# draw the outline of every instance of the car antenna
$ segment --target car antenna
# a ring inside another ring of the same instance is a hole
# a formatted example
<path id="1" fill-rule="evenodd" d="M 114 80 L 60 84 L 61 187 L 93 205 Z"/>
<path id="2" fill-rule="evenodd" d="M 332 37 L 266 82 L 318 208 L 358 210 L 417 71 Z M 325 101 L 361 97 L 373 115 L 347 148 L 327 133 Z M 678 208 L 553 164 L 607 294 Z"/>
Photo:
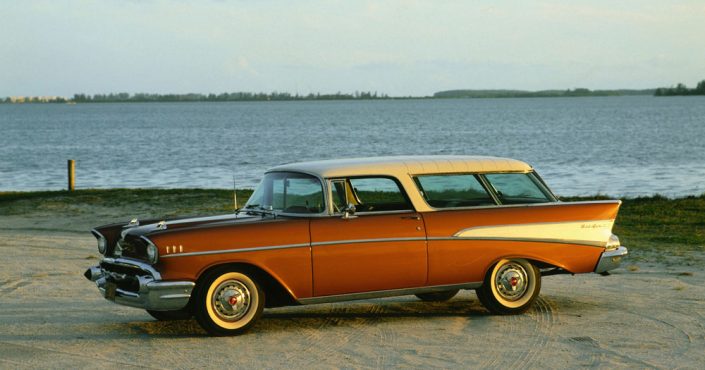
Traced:
<path id="1" fill-rule="evenodd" d="M 233 173 L 233 200 L 234 212 L 237 213 L 239 209 L 238 210 L 237 200 L 236 187 L 235 176 Z"/>

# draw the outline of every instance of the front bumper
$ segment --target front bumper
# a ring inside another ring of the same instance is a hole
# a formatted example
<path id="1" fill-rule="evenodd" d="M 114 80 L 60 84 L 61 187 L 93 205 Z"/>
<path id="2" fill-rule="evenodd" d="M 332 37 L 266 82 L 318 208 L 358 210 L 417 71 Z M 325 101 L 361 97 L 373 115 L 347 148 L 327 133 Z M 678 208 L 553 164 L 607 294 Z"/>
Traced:
<path id="1" fill-rule="evenodd" d="M 179 310 L 187 305 L 195 284 L 189 281 L 161 281 L 161 275 L 149 265 L 140 261 L 124 258 L 106 258 L 101 261 L 100 265 L 91 267 L 85 272 L 84 276 L 95 283 L 104 298 L 118 304 L 150 310 L 161 311 Z"/>
<path id="2" fill-rule="evenodd" d="M 622 258 L 628 255 L 628 251 L 626 247 L 622 246 L 617 247 L 619 248 L 608 250 L 603 252 L 597 264 L 596 268 L 594 272 L 599 273 L 604 273 L 611 270 L 618 268 L 621 264 Z"/>

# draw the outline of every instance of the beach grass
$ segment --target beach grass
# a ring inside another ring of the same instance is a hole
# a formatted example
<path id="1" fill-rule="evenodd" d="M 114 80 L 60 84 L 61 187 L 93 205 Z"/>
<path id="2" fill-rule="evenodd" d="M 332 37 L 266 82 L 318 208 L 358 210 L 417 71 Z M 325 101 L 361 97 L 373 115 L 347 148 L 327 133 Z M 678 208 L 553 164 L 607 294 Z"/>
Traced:
<path id="1" fill-rule="evenodd" d="M 87 220 L 95 226 L 112 221 L 134 217 L 172 217 L 177 215 L 222 214 L 233 211 L 233 191 L 221 189 L 86 189 L 76 191 L 0 192 L 0 225 L 3 218 L 35 220 L 46 218 L 64 219 L 69 225 L 72 218 Z M 632 249 L 656 252 L 682 253 L 690 251 L 705 251 L 705 194 L 672 199 L 660 196 L 624 198 L 613 232 L 619 236 L 623 244 Z M 243 206 L 253 190 L 247 189 L 237 190 L 238 206 Z M 603 196 L 562 198 L 563 201 L 577 201 L 607 199 Z M 109 214 L 110 220 L 103 219 Z"/>
<path id="2" fill-rule="evenodd" d="M 648 197 L 624 198 L 612 232 L 618 235 L 622 244 L 632 249 L 677 255 L 692 251 L 705 251 L 705 194 L 698 196 L 690 196 L 678 198 L 669 198 L 657 195 Z M 586 200 L 609 199 L 601 196 L 583 197 L 562 198 L 563 201 L 579 201 Z"/>

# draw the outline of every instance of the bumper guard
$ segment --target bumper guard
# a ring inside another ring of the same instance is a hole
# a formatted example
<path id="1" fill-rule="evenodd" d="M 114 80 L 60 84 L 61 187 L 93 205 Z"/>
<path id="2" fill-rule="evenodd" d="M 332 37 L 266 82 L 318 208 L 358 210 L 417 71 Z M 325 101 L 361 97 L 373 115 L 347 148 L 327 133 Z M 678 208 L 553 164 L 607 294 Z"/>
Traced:
<path id="1" fill-rule="evenodd" d="M 150 310 L 161 311 L 179 310 L 187 305 L 195 284 L 189 281 L 161 281 L 158 273 L 150 266 L 137 261 L 121 258 L 116 259 L 104 258 L 100 265 L 91 267 L 85 272 L 84 276 L 95 283 L 104 298 L 118 304 Z M 132 275 L 110 271 L 110 266 L 129 267 L 141 272 L 137 275 Z M 136 281 L 133 285 L 137 291 L 118 287 L 121 282 L 127 280 Z"/>
<path id="2" fill-rule="evenodd" d="M 603 252 L 599 260 L 594 272 L 597 273 L 604 273 L 611 270 L 618 268 L 621 264 L 622 258 L 628 255 L 628 251 L 626 247 L 620 245 L 618 248 L 610 250 Z"/>

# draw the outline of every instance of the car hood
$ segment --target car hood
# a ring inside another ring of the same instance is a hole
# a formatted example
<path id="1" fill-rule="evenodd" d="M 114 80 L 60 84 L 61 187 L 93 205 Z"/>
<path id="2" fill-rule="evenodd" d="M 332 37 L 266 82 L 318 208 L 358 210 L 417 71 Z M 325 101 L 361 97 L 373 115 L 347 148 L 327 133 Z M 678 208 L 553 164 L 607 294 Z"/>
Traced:
<path id="1" fill-rule="evenodd" d="M 238 214 L 229 214 L 213 216 L 206 216 L 186 217 L 162 220 L 148 220 L 140 221 L 139 225 L 133 226 L 126 225 L 122 232 L 121 238 L 137 238 L 141 236 L 147 236 L 152 233 L 160 232 L 165 232 L 187 228 L 212 226 L 221 225 L 223 226 L 237 224 L 262 222 L 266 220 L 271 220 L 272 216 L 251 215 L 240 213 Z"/>

